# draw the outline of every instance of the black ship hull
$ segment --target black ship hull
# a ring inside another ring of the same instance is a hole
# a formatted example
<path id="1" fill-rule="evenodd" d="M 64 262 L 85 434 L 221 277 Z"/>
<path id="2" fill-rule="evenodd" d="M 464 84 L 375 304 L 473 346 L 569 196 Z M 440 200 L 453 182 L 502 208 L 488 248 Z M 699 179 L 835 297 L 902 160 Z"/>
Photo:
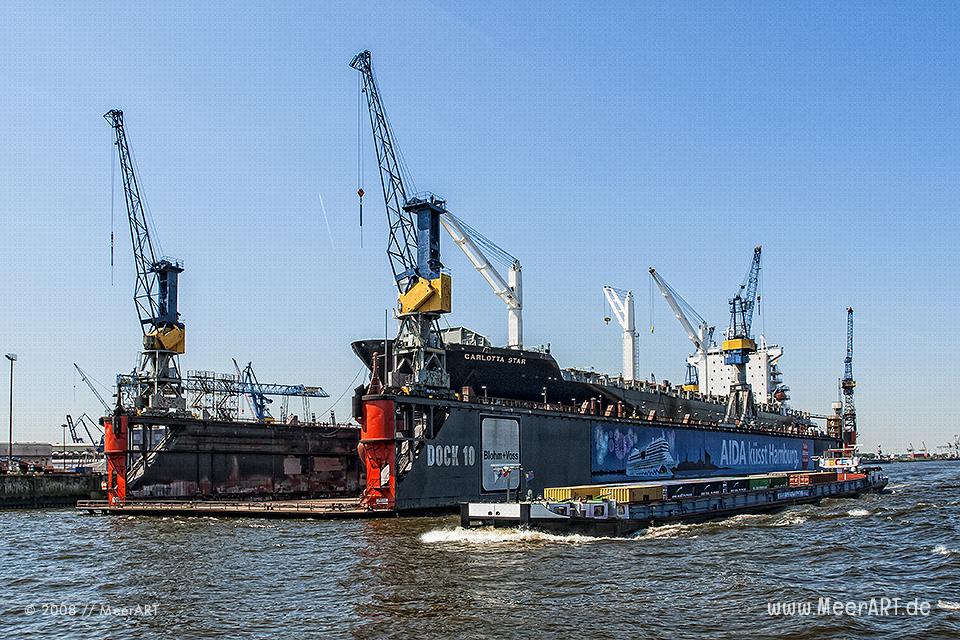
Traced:
<path id="1" fill-rule="evenodd" d="M 815 457 L 838 443 L 828 437 L 670 423 L 658 420 L 643 421 L 559 411 L 495 401 L 465 402 L 400 395 L 364 396 L 361 403 L 384 408 L 383 417 L 395 416 L 392 439 L 376 435 L 376 417 L 366 410 L 362 440 L 366 455 L 367 489 L 365 496 L 368 506 L 406 511 L 456 508 L 461 502 L 503 499 L 507 493 L 538 497 L 549 487 L 671 478 L 700 477 L 815 469 Z M 646 439 L 667 441 L 672 462 L 628 466 L 630 454 L 644 449 Z M 392 442 L 393 452 L 375 452 L 375 441 Z M 684 469 L 683 462 L 697 461 L 693 469 Z"/>
<path id="2" fill-rule="evenodd" d="M 461 502 L 489 500 L 510 492 L 537 497 L 547 487 L 642 480 L 808 470 L 815 468 L 815 458 L 840 442 L 819 430 L 805 414 L 774 406 L 759 406 L 753 419 L 743 424 L 724 423 L 726 399 L 706 397 L 660 384 L 622 380 L 585 372 L 561 369 L 549 353 L 462 344 L 446 345 L 446 362 L 451 391 L 356 390 L 354 412 L 362 427 L 360 448 L 367 479 L 363 502 L 372 508 L 407 510 L 453 508 Z M 376 358 L 378 371 L 392 370 L 390 341 L 354 342 L 354 351 L 371 369 Z"/>

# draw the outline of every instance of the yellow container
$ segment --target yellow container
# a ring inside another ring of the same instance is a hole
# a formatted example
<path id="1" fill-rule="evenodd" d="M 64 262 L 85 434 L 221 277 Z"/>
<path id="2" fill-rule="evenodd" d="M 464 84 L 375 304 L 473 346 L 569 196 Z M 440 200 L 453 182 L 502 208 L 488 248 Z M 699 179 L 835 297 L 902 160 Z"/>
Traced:
<path id="1" fill-rule="evenodd" d="M 549 501 L 560 502 L 572 500 L 572 490 L 568 487 L 561 487 L 557 488 L 544 488 L 544 498 Z"/>
<path id="2" fill-rule="evenodd" d="M 583 501 L 601 499 L 607 499 L 614 500 L 619 503 L 631 503 L 650 502 L 663 500 L 664 492 L 663 486 L 658 484 L 639 484 L 635 485 L 585 485 L 566 487 L 554 487 L 544 489 L 544 496 L 546 500 L 558 502 L 577 500 Z"/>
<path id="3" fill-rule="evenodd" d="M 634 503 L 648 501 L 652 502 L 657 501 L 661 501 L 663 498 L 663 486 L 647 486 L 645 487 L 636 487 L 631 489 L 629 502 Z"/>

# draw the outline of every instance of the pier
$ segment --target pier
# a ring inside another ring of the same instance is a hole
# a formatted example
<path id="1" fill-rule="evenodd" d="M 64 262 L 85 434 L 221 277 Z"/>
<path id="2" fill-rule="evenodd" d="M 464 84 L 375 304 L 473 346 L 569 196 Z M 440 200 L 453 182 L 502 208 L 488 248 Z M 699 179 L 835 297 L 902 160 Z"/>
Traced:
<path id="1" fill-rule="evenodd" d="M 190 516 L 248 517 L 297 519 L 301 518 L 324 519 L 349 519 L 385 517 L 393 513 L 380 510 L 374 511 L 361 507 L 355 499 L 312 499 L 308 500 L 272 501 L 211 501 L 155 500 L 131 501 L 113 504 L 105 500 L 82 500 L 77 502 L 75 509 L 93 514 L 122 515 Z"/>

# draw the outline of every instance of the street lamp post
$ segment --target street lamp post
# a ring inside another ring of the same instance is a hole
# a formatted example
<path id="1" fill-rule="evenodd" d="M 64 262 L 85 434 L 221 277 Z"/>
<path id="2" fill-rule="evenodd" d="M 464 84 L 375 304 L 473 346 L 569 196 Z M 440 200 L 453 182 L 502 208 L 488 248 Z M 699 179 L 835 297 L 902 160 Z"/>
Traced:
<path id="1" fill-rule="evenodd" d="M 13 392 L 14 370 L 14 363 L 17 359 L 17 354 L 13 353 L 8 353 L 4 355 L 10 362 L 10 378 L 9 401 L 9 427 L 8 472 L 13 471 L 13 457 L 12 453 L 13 437 Z"/>

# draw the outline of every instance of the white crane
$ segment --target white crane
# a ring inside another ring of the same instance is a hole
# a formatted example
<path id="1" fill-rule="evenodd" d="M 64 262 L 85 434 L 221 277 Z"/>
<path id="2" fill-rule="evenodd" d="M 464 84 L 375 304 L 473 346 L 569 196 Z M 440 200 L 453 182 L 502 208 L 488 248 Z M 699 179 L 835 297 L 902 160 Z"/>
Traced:
<path id="1" fill-rule="evenodd" d="M 712 343 L 713 334 L 715 327 L 708 324 L 705 319 L 690 306 L 657 272 L 654 267 L 650 267 L 649 272 L 663 296 L 667 301 L 688 337 L 695 347 L 696 352 L 694 357 L 697 364 L 697 382 L 692 384 L 697 384 L 697 390 L 706 394 L 710 393 L 707 368 L 708 364 L 708 350 Z"/>
<path id="2" fill-rule="evenodd" d="M 638 367 L 638 357 L 637 334 L 635 326 L 635 312 L 634 297 L 631 291 L 624 290 L 604 285 L 603 291 L 613 313 L 623 330 L 623 379 L 630 381 L 635 381 Z M 609 318 L 604 319 L 609 323 Z"/>
<path id="3" fill-rule="evenodd" d="M 518 260 L 457 217 L 448 212 L 440 217 L 440 222 L 455 243 L 459 246 L 473 266 L 484 278 L 507 307 L 508 313 L 508 348 L 521 349 L 523 345 L 522 326 L 522 295 L 521 266 Z M 487 254 L 507 268 L 506 278 L 493 266 Z"/>

